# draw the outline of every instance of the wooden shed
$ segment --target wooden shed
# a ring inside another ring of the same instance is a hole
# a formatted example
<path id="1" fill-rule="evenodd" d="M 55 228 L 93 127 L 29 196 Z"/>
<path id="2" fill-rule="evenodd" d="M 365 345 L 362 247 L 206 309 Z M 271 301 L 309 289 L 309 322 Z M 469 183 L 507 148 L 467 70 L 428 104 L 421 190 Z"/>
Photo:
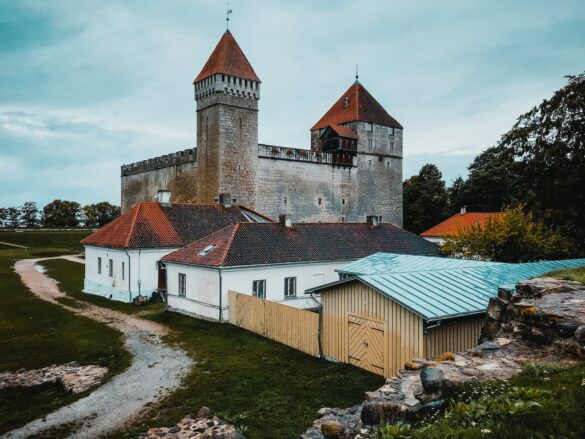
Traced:
<path id="1" fill-rule="evenodd" d="M 338 270 L 341 277 L 339 281 L 307 290 L 308 293 L 319 294 L 321 302 L 321 339 L 322 353 L 327 358 L 352 364 L 388 378 L 396 375 L 405 363 L 415 358 L 433 358 L 444 352 L 458 352 L 474 347 L 478 342 L 489 298 L 497 293 L 498 288 L 519 282 L 555 269 L 584 265 L 585 260 L 554 261 L 520 264 L 511 264 L 432 257 L 378 253 L 352 263 Z"/>

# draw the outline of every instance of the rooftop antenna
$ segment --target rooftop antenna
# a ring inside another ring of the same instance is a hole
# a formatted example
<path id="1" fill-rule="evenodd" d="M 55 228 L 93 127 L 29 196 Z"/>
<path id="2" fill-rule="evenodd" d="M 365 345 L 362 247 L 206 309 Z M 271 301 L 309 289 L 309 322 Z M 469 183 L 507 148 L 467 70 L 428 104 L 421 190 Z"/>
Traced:
<path id="1" fill-rule="evenodd" d="M 229 30 L 229 16 L 232 12 L 232 9 L 230 9 L 230 4 L 228 0 L 226 10 L 226 30 Z"/>
<path id="2" fill-rule="evenodd" d="M 359 77 L 358 64 L 356 64 L 356 73 L 355 77 L 356 81 L 355 81 L 356 83 L 359 82 Z"/>

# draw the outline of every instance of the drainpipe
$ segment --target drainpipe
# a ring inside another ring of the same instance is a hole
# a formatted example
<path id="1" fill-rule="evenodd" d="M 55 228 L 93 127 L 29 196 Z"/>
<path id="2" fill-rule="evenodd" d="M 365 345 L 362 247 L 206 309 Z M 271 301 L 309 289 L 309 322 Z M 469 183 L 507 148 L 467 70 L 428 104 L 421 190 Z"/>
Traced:
<path id="1" fill-rule="evenodd" d="M 139 249 L 138 254 L 138 296 L 141 296 L 141 249 Z"/>
<path id="2" fill-rule="evenodd" d="M 165 274 L 165 291 L 162 295 L 163 300 L 165 304 L 165 306 L 163 312 L 166 312 L 168 308 L 168 268 L 164 262 L 160 261 L 160 263 L 165 265 L 164 276 Z"/>
<path id="3" fill-rule="evenodd" d="M 218 269 L 219 275 L 219 322 L 222 323 L 222 273 L 221 268 Z"/>
<path id="4" fill-rule="evenodd" d="M 311 299 L 317 303 L 318 307 L 319 318 L 318 321 L 318 340 L 319 358 L 323 358 L 322 342 L 321 338 L 322 318 L 322 305 L 314 296 L 312 292 L 310 294 Z"/>
<path id="5" fill-rule="evenodd" d="M 425 334 L 429 332 L 430 329 L 438 328 L 440 326 L 441 322 L 440 320 L 436 321 L 435 324 L 429 325 L 428 325 L 424 328 L 424 332 Z"/>
<path id="6" fill-rule="evenodd" d="M 128 290 L 130 298 L 130 302 L 132 302 L 131 283 L 131 259 L 127 249 L 126 248 L 125 252 L 127 256 L 128 260 Z"/>

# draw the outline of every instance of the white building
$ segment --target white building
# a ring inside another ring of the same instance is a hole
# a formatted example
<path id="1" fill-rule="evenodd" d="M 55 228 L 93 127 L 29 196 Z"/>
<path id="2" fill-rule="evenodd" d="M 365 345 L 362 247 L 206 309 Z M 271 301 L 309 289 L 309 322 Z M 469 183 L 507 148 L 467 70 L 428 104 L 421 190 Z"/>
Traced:
<path id="1" fill-rule="evenodd" d="M 300 308 L 314 308 L 319 305 L 310 295 L 303 293 L 306 289 L 337 280 L 339 275 L 334 271 L 349 262 L 380 251 L 421 255 L 438 255 L 437 246 L 392 224 L 362 223 L 307 223 L 291 224 L 288 215 L 282 215 L 279 223 L 242 223 L 229 226 L 196 242 L 163 257 L 163 262 L 166 266 L 168 303 L 171 310 L 211 320 L 228 321 L 228 291 L 231 290 Z"/>
<path id="2" fill-rule="evenodd" d="M 229 225 L 241 222 L 269 221 L 271 220 L 244 207 L 235 205 L 201 205 L 172 203 L 144 202 L 138 204 L 115 220 L 81 241 L 85 248 L 85 269 L 84 292 L 101 296 L 118 301 L 130 302 L 138 295 L 150 296 L 157 288 L 165 288 L 165 278 L 164 271 L 160 269 L 159 262 L 163 256 Z"/>

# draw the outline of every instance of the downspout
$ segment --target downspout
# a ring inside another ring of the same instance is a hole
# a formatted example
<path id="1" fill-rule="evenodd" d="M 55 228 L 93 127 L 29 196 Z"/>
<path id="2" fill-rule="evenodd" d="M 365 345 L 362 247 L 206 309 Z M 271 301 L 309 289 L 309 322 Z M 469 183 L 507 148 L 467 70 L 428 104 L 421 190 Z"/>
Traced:
<path id="1" fill-rule="evenodd" d="M 222 323 L 222 272 L 221 268 L 218 269 L 219 275 L 219 322 Z"/>
<path id="2" fill-rule="evenodd" d="M 424 329 L 424 333 L 426 334 L 428 333 L 430 329 L 438 328 L 440 326 L 441 322 L 440 320 L 436 321 L 435 324 L 429 325 L 427 325 Z"/>
<path id="3" fill-rule="evenodd" d="M 164 276 L 165 274 L 165 293 L 161 293 L 165 306 L 163 312 L 166 312 L 168 308 L 168 272 L 166 264 L 163 263 L 165 262 L 160 261 L 158 262 L 165 265 Z"/>
<path id="4" fill-rule="evenodd" d="M 138 296 L 141 296 L 141 249 L 139 249 L 138 252 Z"/>
<path id="5" fill-rule="evenodd" d="M 322 342 L 321 338 L 322 318 L 322 305 L 314 296 L 312 292 L 310 294 L 311 299 L 317 303 L 318 307 L 319 318 L 318 321 L 318 340 L 319 358 L 323 358 Z"/>
<path id="6" fill-rule="evenodd" d="M 131 283 L 131 259 L 127 249 L 126 248 L 125 252 L 127 256 L 128 260 L 128 290 L 130 298 L 130 302 L 132 302 Z"/>

